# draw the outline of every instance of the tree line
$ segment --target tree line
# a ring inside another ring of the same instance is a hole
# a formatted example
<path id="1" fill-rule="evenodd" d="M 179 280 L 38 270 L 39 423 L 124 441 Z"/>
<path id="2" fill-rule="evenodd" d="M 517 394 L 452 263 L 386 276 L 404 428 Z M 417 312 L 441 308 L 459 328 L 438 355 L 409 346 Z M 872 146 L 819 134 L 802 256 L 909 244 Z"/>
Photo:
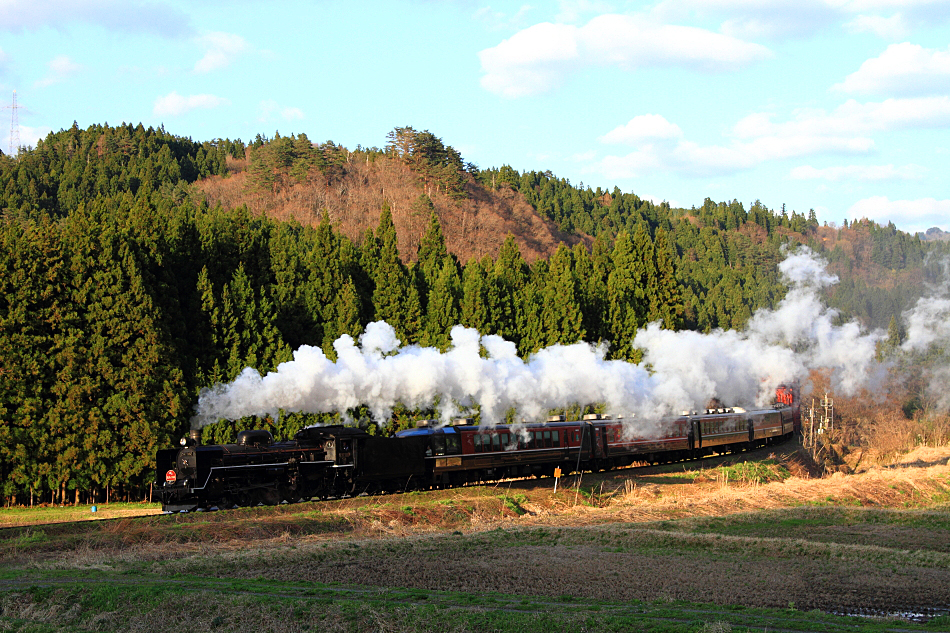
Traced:
<path id="1" fill-rule="evenodd" d="M 667 329 L 739 328 L 758 307 L 774 305 L 784 294 L 775 268 L 789 239 L 780 229 L 784 217 L 755 204 L 747 213 L 739 203 L 719 203 L 684 214 L 617 191 L 600 195 L 546 175 L 524 175 L 540 211 L 546 209 L 547 189 L 580 201 L 570 203 L 610 230 L 593 231 L 589 245 L 561 246 L 549 257 L 528 265 L 510 234 L 496 255 L 460 262 L 446 249 L 441 223 L 425 188 L 462 193 L 461 176 L 493 186 L 514 185 L 514 175 L 506 170 L 479 170 L 431 134 L 397 127 L 386 149 L 354 150 L 370 159 L 399 160 L 420 175 L 420 193 L 414 207 L 429 221 L 412 254 L 400 250 L 388 205 L 384 203 L 377 226 L 351 241 L 326 219 L 313 227 L 256 216 L 244 208 L 211 207 L 189 194 L 191 182 L 212 175 L 227 177 L 231 163 L 248 159 L 248 186 L 274 190 L 301 173 L 332 176 L 346 150 L 330 142 L 315 145 L 304 135 L 256 139 L 249 145 L 224 139 L 199 143 L 142 125 L 94 125 L 82 131 L 74 124 L 16 158 L 0 157 L 0 376 L 0 493 L 7 503 L 87 501 L 145 495 L 153 474 L 155 450 L 174 443 L 187 429 L 200 389 L 235 378 L 245 366 L 271 372 L 302 344 L 319 346 L 333 359 L 333 342 L 344 333 L 357 337 L 370 321 L 387 320 L 403 343 L 447 348 L 451 326 L 460 324 L 513 341 L 523 357 L 555 343 L 607 343 L 610 358 L 639 359 L 629 342 L 646 323 L 660 320 Z M 204 428 L 204 441 L 230 441 L 237 430 L 261 424 L 258 420 L 221 421 Z M 289 414 L 264 422 L 283 438 L 321 417 Z M 895 237 L 884 231 L 880 242 L 893 260 Z M 914 261 L 916 245 L 904 244 L 903 261 Z M 765 238 L 745 229 L 752 223 L 762 227 Z"/>

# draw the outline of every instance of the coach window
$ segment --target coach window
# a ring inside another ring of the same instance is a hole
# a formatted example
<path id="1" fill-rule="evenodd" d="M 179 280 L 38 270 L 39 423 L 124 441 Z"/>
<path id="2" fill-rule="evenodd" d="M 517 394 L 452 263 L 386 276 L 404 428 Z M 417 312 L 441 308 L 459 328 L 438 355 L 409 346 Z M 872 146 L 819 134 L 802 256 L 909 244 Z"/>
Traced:
<path id="1" fill-rule="evenodd" d="M 497 451 L 501 450 L 501 438 L 499 434 L 492 434 L 492 450 Z"/>
<path id="2" fill-rule="evenodd" d="M 456 455 L 461 453 L 459 436 L 454 432 L 452 433 L 446 433 L 445 437 L 446 447 L 446 454 L 452 455 Z"/>
<path id="3" fill-rule="evenodd" d="M 552 437 L 553 447 L 557 448 L 560 447 L 560 432 L 559 430 L 556 430 L 552 431 Z"/>
<path id="4" fill-rule="evenodd" d="M 474 452 L 478 453 L 482 452 L 482 438 L 481 434 L 473 434 L 474 446 Z"/>
<path id="5" fill-rule="evenodd" d="M 545 449 L 546 448 L 550 448 L 552 447 L 551 436 L 551 431 L 548 430 L 543 432 L 544 442 Z"/>

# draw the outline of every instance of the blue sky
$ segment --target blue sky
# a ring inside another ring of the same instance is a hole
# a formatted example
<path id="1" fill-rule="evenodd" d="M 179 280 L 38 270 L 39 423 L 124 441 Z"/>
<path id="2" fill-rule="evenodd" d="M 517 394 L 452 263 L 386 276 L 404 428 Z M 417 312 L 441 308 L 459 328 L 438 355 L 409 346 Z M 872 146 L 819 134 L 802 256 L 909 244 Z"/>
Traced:
<path id="1" fill-rule="evenodd" d="M 312 140 L 332 140 L 347 146 L 384 146 L 387 132 L 398 125 L 428 129 L 481 167 L 509 165 L 519 170 L 549 170 L 578 184 L 621 190 L 679 206 L 701 205 L 703 199 L 753 201 L 806 213 L 812 208 L 827 223 L 866 217 L 912 231 L 950 224 L 950 0 L 708 0 L 515 2 L 470 0 L 339 1 L 286 2 L 133 0 L 0 0 L 0 103 L 8 105 L 16 89 L 23 144 L 73 124 L 140 122 L 199 140 L 306 132 Z M 0 146 L 7 151 L 9 108 L 0 117 Z"/>

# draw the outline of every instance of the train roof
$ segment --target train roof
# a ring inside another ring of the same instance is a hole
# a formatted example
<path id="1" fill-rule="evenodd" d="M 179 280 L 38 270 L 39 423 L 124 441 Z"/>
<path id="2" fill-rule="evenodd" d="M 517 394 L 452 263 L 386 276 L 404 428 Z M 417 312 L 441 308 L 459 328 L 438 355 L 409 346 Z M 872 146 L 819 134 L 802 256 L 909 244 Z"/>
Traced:
<path id="1" fill-rule="evenodd" d="M 629 420 L 633 420 L 638 418 L 607 418 L 602 419 L 528 422 L 517 424 L 501 424 L 493 426 L 486 425 L 438 426 L 426 426 L 404 430 L 396 433 L 396 437 L 424 436 L 440 431 L 447 433 L 455 433 L 462 429 L 477 429 L 481 431 L 508 431 L 521 428 L 556 428 L 575 427 L 580 424 L 590 424 L 600 426 L 610 424 L 623 424 Z M 699 411 L 685 412 L 677 416 L 671 416 L 665 419 L 670 421 L 680 419 L 684 420 L 694 418 L 713 418 L 743 415 L 760 415 L 774 412 L 783 407 L 778 407 L 755 409 L 745 409 L 741 407 L 733 407 L 717 409 L 707 409 Z"/>

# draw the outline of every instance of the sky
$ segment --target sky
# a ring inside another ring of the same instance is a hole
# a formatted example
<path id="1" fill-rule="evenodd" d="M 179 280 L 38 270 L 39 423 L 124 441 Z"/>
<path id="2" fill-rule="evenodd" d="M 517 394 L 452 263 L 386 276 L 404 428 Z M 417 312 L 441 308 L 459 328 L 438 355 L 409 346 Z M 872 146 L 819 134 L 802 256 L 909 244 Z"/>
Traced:
<path id="1" fill-rule="evenodd" d="M 712 200 L 760 201 L 771 209 L 815 213 L 830 225 L 865 217 L 912 233 L 935 226 L 950 231 L 950 41 L 950 0 L 709 0 L 510 2 L 500 0 L 280 1 L 265 4 L 243 0 L 0 0 L 0 106 L 0 148 L 7 152 L 12 98 L 16 90 L 21 145 L 32 145 L 47 134 L 73 125 L 141 123 L 200 141 L 305 133 L 314 141 L 332 140 L 349 148 L 385 146 L 387 132 L 400 125 L 430 131 L 482 168 L 508 164 L 518 170 L 548 170 L 576 185 L 622 191 L 688 208 Z"/>

